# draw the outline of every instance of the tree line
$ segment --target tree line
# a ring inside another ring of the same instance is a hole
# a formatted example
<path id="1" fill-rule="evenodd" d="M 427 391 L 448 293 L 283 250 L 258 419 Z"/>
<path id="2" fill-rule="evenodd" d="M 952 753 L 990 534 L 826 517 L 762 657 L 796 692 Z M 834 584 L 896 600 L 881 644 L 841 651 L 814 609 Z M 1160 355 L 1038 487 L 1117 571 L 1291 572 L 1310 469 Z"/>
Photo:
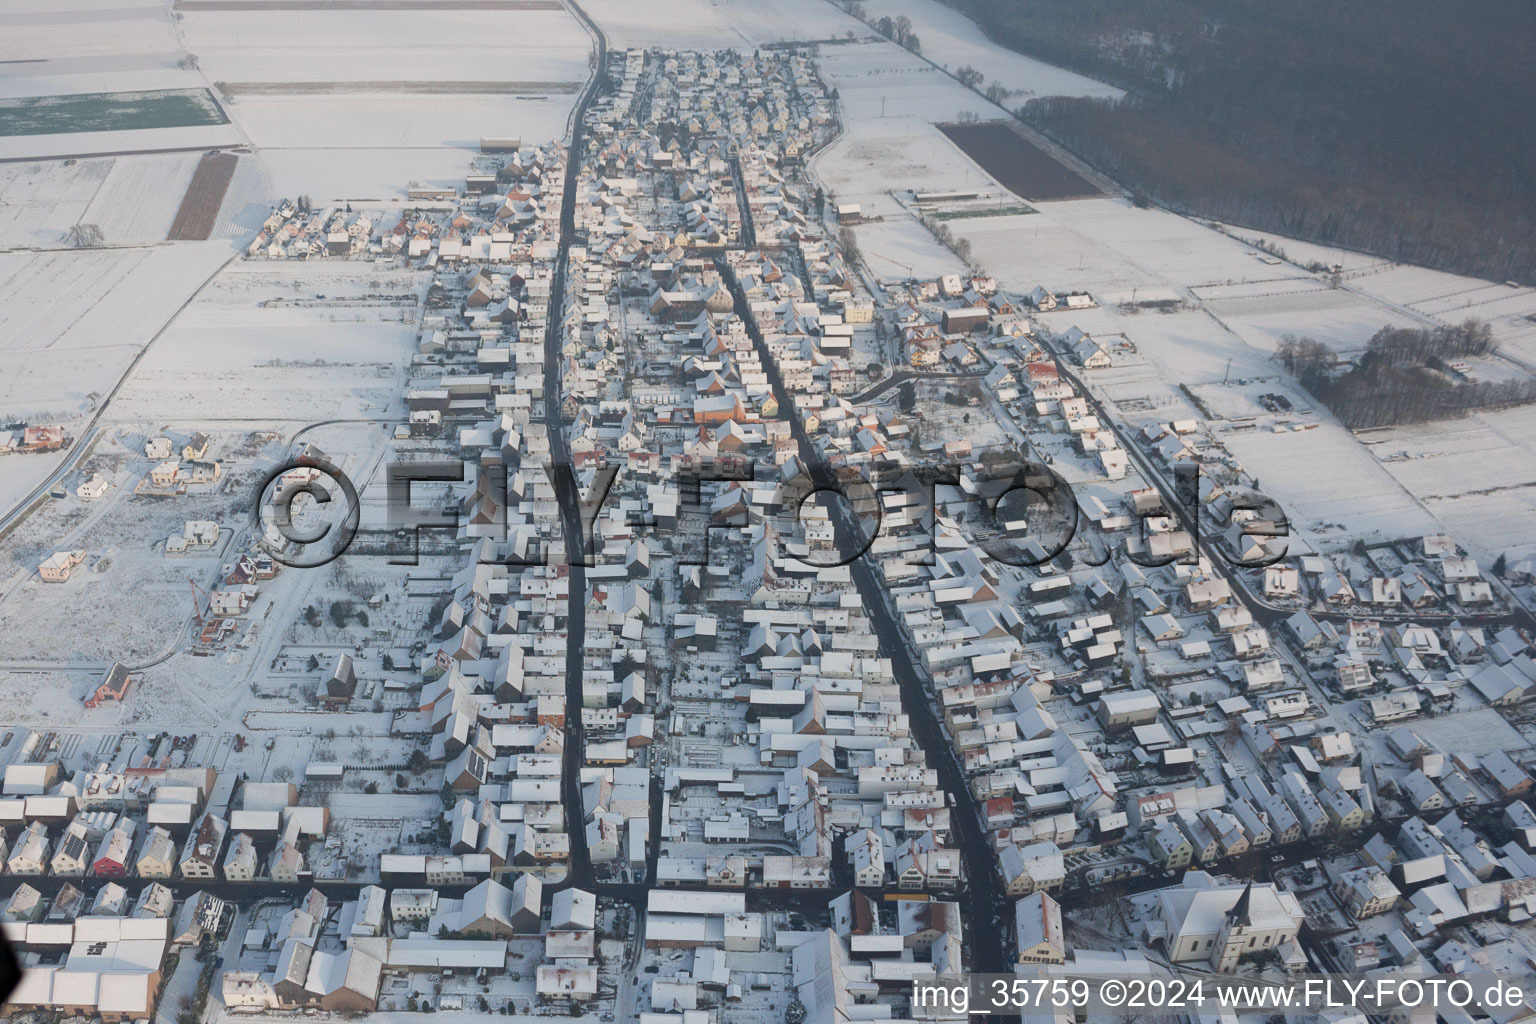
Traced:
<path id="1" fill-rule="evenodd" d="M 880 16 L 870 23 L 880 34 L 917 55 L 922 54 L 921 41 L 907 16 L 902 15 L 894 18 L 887 16 Z M 861 20 L 868 20 L 861 3 L 855 3 L 848 6 L 848 12 Z"/>
<path id="2" fill-rule="evenodd" d="M 1536 381 L 1525 379 L 1490 382 L 1457 381 L 1448 364 L 1459 358 L 1491 355 L 1496 349 L 1487 323 L 1470 320 L 1458 326 L 1428 328 L 1383 327 L 1370 339 L 1363 354 L 1351 364 L 1343 364 L 1330 346 L 1309 337 L 1284 336 L 1275 356 L 1303 387 L 1351 429 L 1366 429 L 1460 417 L 1477 410 L 1536 402 Z"/>
<path id="3" fill-rule="evenodd" d="M 1476 0 L 1450 5 L 1434 0 L 1289 0 L 1281 4 L 1252 0 L 944 0 L 973 19 L 997 42 L 1113 83 L 1129 91 L 1124 101 L 1060 97 L 1032 98 L 1018 115 L 1135 191 L 1175 210 L 1489 278 L 1536 282 L 1536 124 L 1535 5 Z"/>

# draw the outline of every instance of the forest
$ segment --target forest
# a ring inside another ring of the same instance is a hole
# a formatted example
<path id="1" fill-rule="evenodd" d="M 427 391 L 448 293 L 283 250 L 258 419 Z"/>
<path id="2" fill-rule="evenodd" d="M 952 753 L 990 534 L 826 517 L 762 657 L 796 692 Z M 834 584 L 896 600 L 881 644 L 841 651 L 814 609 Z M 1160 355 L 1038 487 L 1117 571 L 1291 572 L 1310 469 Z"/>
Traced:
<path id="1" fill-rule="evenodd" d="M 1121 102 L 1057 97 L 1029 99 L 1018 114 L 1133 191 L 1139 201 L 1254 228 L 1497 280 L 1536 283 L 1536 44 L 1536 4 L 1494 0 L 1467 0 L 1453 5 L 1427 0 L 1285 0 L 943 0 L 976 21 L 998 43 L 1121 86 L 1129 95 Z"/>
<path id="2" fill-rule="evenodd" d="M 1476 410 L 1536 402 L 1536 381 L 1525 379 L 1490 382 L 1459 382 L 1447 364 L 1461 358 L 1490 355 L 1495 347 L 1487 323 L 1471 320 L 1457 326 L 1430 328 L 1382 328 L 1370 340 L 1364 353 L 1341 373 L 1336 353 L 1316 339 L 1285 336 L 1275 355 L 1300 384 L 1351 429 L 1366 429 L 1455 418 Z"/>

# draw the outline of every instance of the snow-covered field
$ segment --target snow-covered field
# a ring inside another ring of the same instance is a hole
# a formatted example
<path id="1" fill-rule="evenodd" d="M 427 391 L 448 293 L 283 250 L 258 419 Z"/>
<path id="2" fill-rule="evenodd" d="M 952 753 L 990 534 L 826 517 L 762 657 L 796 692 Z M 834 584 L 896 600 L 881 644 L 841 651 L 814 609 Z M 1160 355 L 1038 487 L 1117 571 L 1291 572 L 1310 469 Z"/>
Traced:
<path id="1" fill-rule="evenodd" d="M 32 58 L 53 52 L 53 46 L 47 45 L 30 53 L 26 63 L 0 66 L 0 98 L 35 97 L 78 94 L 197 89 L 206 88 L 206 82 L 194 69 L 175 67 L 175 56 L 169 53 L 153 57 L 146 55 L 135 58 L 126 55 L 100 60 L 85 58 L 32 62 Z"/>
<path id="2" fill-rule="evenodd" d="M 97 224 L 106 244 L 116 246 L 163 242 L 200 157 L 195 152 L 91 159 L 69 164 L 61 161 L 0 163 L 0 247 L 58 247 L 66 245 L 70 229 L 77 224 Z"/>
<path id="3" fill-rule="evenodd" d="M 369 11 L 365 19 L 346 11 L 195 11 L 184 12 L 182 25 L 187 47 L 198 56 L 202 74 L 213 83 L 230 117 L 257 148 L 275 195 L 309 194 L 317 200 L 395 197 L 413 182 L 440 186 L 461 180 L 482 136 L 517 136 L 534 143 L 562 136 L 579 88 L 589 74 L 590 37 L 567 12 L 536 10 L 441 11 L 427 16 L 419 11 Z M 470 83 L 428 94 L 421 83 Z M 394 90 L 383 84 L 392 81 L 412 84 Z"/>
<path id="4" fill-rule="evenodd" d="M 68 417 L 86 411 L 88 392 L 108 393 L 127 364 L 198 287 L 233 254 L 225 242 L 164 244 L 143 248 L 0 254 L 0 406 L 14 415 Z"/>
<path id="5" fill-rule="evenodd" d="M 183 30 L 189 50 L 197 54 L 202 72 L 212 83 L 240 83 L 341 83 L 363 81 L 581 82 L 585 80 L 592 40 L 564 10 L 515 9 L 418 11 L 406 10 L 371 10 L 364 16 L 346 10 L 196 10 L 183 11 Z"/>
<path id="6" fill-rule="evenodd" d="M 316 201 L 385 199 L 400 196 L 413 182 L 436 187 L 461 185 L 482 135 L 517 135 L 533 143 L 562 137 L 575 95 L 557 92 L 541 96 L 503 95 L 391 95 L 385 104 L 375 97 L 353 93 L 291 96 L 241 96 L 227 108 L 258 148 L 275 196 L 309 195 Z"/>
<path id="7" fill-rule="evenodd" d="M 124 66 L 152 66 L 149 56 L 171 54 L 178 48 L 169 7 L 163 0 L 75 0 L 64 6 L 53 0 L 7 0 L 0 12 L 0 60 L 16 60 L 81 58 L 80 65 L 95 64 L 98 70 L 106 70 L 102 62 Z M 10 69 L 29 76 L 39 73 L 35 67 Z"/>
<path id="8" fill-rule="evenodd" d="M 1249 344 L 1270 352 L 1285 335 L 1312 337 L 1344 355 L 1359 353 L 1372 335 L 1386 325 L 1406 327 L 1419 326 L 1414 319 L 1373 301 L 1343 290 L 1329 290 L 1310 295 L 1292 297 L 1288 300 L 1266 299 L 1221 300 L 1207 304 L 1206 308 Z"/>
<path id="9" fill-rule="evenodd" d="M 71 44 L 78 38 L 95 39 L 105 25 L 148 25 L 143 17 L 88 25 L 75 10 L 50 14 L 46 22 L 24 21 L 22 37 L 33 40 L 28 48 L 19 48 L 11 31 L 27 12 L 0 11 L 0 52 L 15 63 L 0 64 L 0 98 L 59 96 L 89 93 L 123 93 L 162 90 L 206 89 L 207 81 L 194 70 L 175 67 L 182 55 L 173 36 L 142 43 L 157 49 L 136 52 L 137 37 L 117 38 L 105 35 L 93 44 L 111 53 L 103 56 L 70 56 Z M 243 141 L 237 128 L 231 123 L 182 127 L 133 128 L 0 137 L 0 159 L 32 159 L 235 145 Z M 159 5 L 153 8 L 129 8 L 117 14 L 148 10 L 164 19 L 166 11 Z"/>
<path id="10" fill-rule="evenodd" d="M 906 281 L 909 277 L 930 278 L 943 274 L 968 272 L 965 264 L 947 248 L 942 245 L 924 225 L 905 215 L 900 215 L 876 222 L 860 224 L 852 228 L 858 240 L 863 260 L 877 278 Z"/>
<path id="11" fill-rule="evenodd" d="M 89 392 L 108 393 L 129 362 L 205 278 L 230 256 L 227 245 L 213 243 L 124 250 L 4 254 L 0 259 L 0 405 L 14 415 L 39 419 L 72 417 L 87 410 Z"/>
<path id="12" fill-rule="evenodd" d="M 237 145 L 243 140 L 233 124 L 86 132 L 43 135 L 22 135 L 0 138 L 0 159 L 74 158 L 87 155 L 143 152 L 163 150 L 194 150 Z"/>
<path id="13" fill-rule="evenodd" d="M 933 125 L 967 113 L 988 117 L 990 105 L 946 75 L 892 43 L 876 40 L 845 46 L 824 48 L 820 66 L 825 81 L 838 91 L 845 133 L 815 157 L 813 169 L 838 202 L 860 203 L 865 215 L 909 220 L 910 216 L 891 194 L 892 190 L 981 189 L 1008 194 Z"/>
<path id="14" fill-rule="evenodd" d="M 864 35 L 870 30 L 825 0 L 650 0 L 644 4 L 631 0 L 590 0 L 581 6 L 607 36 L 610 47 L 667 47 L 685 49 L 735 48 L 750 49 L 766 43 L 787 40 L 821 40 L 845 36 L 849 31 Z"/>
<path id="15" fill-rule="evenodd" d="M 408 314 L 416 320 L 418 301 L 427 280 L 423 274 L 364 263 L 239 263 L 228 268 L 175 321 L 127 381 L 110 411 L 116 421 L 171 416 L 181 419 L 316 420 L 383 415 L 399 406 L 403 367 L 414 347 L 419 327 L 402 319 Z"/>
<path id="16" fill-rule="evenodd" d="M 0 253 L 0 411 L 8 419 L 61 423 L 75 432 L 92 408 L 91 392 L 104 397 L 112 391 L 129 365 L 195 290 L 232 255 L 225 242 L 164 244 L 148 249 Z M 19 455 L 0 459 L 0 512 L 9 510 L 57 467 L 63 455 Z"/>
<path id="17" fill-rule="evenodd" d="M 1363 436 L 1370 450 L 1402 485 L 1419 496 L 1453 534 L 1470 548 L 1491 557 L 1504 552 L 1513 560 L 1536 552 L 1536 532 L 1527 525 L 1536 520 L 1536 452 L 1532 448 L 1532 438 L 1536 438 L 1536 405 L 1484 412 L 1461 419 L 1372 432 Z"/>
<path id="18" fill-rule="evenodd" d="M 1350 432 L 1330 419 L 1316 429 L 1276 433 L 1263 429 L 1223 432 L 1220 437 L 1228 449 L 1258 478 L 1261 490 L 1283 506 L 1295 531 L 1308 536 L 1316 548 L 1340 549 L 1359 536 L 1373 542 L 1417 536 L 1437 530 L 1434 516 L 1371 457 Z"/>
<path id="19" fill-rule="evenodd" d="M 1471 317 L 1488 322 L 1502 351 L 1528 368 L 1536 367 L 1536 288 L 1493 282 L 1420 267 L 1392 263 L 1382 258 L 1276 236 L 1263 236 L 1246 229 L 1227 227 L 1234 235 L 1251 240 L 1261 238 L 1281 248 L 1287 258 L 1302 263 L 1338 264 L 1342 269 L 1342 284 L 1348 289 L 1397 310 L 1404 321 L 1456 324 Z"/>
<path id="20" fill-rule="evenodd" d="M 999 82 L 1013 93 L 1003 102 L 1012 110 L 1031 98 L 1054 95 L 1118 98 L 1124 92 L 1112 86 L 1009 50 L 991 41 L 975 23 L 934 0 L 882 0 L 877 4 L 867 5 L 870 18 L 907 16 L 921 42 L 923 55 L 951 70 L 968 65 L 982 72 L 988 82 Z"/>

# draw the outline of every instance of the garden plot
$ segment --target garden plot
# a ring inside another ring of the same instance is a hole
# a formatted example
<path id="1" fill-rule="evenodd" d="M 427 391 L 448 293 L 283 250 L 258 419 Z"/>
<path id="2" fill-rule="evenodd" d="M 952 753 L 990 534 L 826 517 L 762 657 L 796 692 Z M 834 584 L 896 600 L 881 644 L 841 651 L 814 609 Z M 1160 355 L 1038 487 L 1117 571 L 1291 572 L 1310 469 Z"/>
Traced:
<path id="1" fill-rule="evenodd" d="M 964 394 L 966 381 L 953 384 L 936 382 L 919 384 L 917 409 L 922 413 L 921 434 L 924 444 L 945 442 L 955 440 L 969 440 L 977 452 L 986 448 L 1008 444 L 1010 439 L 1006 430 L 985 405 L 976 407 L 949 404 L 943 400 L 945 394 L 954 391 Z"/>
<path id="2" fill-rule="evenodd" d="M 330 795 L 329 804 L 333 817 L 345 819 L 381 819 L 432 821 L 442 814 L 442 801 L 438 794 L 381 793 L 377 794 L 337 792 Z M 347 764 L 388 763 L 402 759 L 401 743 L 388 735 L 372 743 L 368 737 L 356 738 L 338 736 L 332 745 L 338 748 L 337 752 Z"/>

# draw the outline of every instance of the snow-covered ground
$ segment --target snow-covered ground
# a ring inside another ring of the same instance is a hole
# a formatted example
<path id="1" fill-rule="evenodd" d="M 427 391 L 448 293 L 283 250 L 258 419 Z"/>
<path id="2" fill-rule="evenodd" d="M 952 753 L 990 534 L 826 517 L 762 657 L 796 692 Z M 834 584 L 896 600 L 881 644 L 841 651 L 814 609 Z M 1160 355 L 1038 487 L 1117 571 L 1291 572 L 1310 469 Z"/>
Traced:
<path id="1" fill-rule="evenodd" d="M 1536 436 L 1536 406 L 1481 412 L 1458 420 L 1408 426 L 1365 434 L 1369 449 L 1402 485 L 1419 496 L 1454 535 L 1472 548 L 1492 556 L 1505 552 L 1512 561 L 1536 552 L 1536 536 L 1524 525 L 1536 520 L 1536 455 L 1530 440 Z"/>
<path id="2" fill-rule="evenodd" d="M 1251 240 L 1263 238 L 1267 243 L 1278 246 L 1288 259 L 1304 264 L 1338 265 L 1342 272 L 1342 284 L 1348 289 L 1395 308 L 1405 317 L 1453 325 L 1471 317 L 1488 322 L 1503 353 L 1536 370 L 1536 288 L 1483 280 L 1426 268 L 1398 264 L 1378 257 L 1228 226 L 1224 229 L 1239 237 Z"/>
<path id="3" fill-rule="evenodd" d="M 1221 432 L 1222 443 L 1258 478 L 1262 491 L 1282 504 L 1295 531 L 1308 536 L 1316 547 L 1334 549 L 1345 547 L 1357 537 L 1371 542 L 1418 536 L 1437 531 L 1436 521 L 1429 511 L 1382 468 L 1348 431 L 1329 418 L 1318 429 L 1277 433 L 1263 430 Z"/>
<path id="4" fill-rule="evenodd" d="M 136 355 L 204 281 L 233 255 L 226 242 L 165 244 L 146 248 L 0 253 L 0 407 L 12 415 L 34 421 L 69 420 L 89 410 L 89 393 L 107 394 Z"/>
<path id="5" fill-rule="evenodd" d="M 183 12 L 184 40 L 241 132 L 257 147 L 274 195 L 308 194 L 316 200 L 398 197 L 413 182 L 443 187 L 462 180 L 482 136 L 519 136 L 533 143 L 561 137 L 579 90 L 589 73 L 590 37 L 567 12 L 539 10 L 441 11 L 424 18 L 419 11 L 369 11 L 365 21 L 346 11 L 297 11 L 200 10 Z"/>
<path id="6" fill-rule="evenodd" d="M 218 147 L 238 145 L 242 140 L 238 131 L 232 124 L 140 129 L 0 137 L 0 159 L 28 159 L 67 158 L 100 154 L 129 153 L 163 150 L 199 150 Z"/>
<path id="7" fill-rule="evenodd" d="M 851 31 L 863 36 L 870 30 L 825 0 L 650 0 L 644 4 L 628 0 L 590 0 L 581 6 L 607 36 L 610 47 L 663 47 L 685 49 L 751 49 L 766 43 L 787 40 L 822 40 L 844 36 Z"/>
<path id="8" fill-rule="evenodd" d="M 1203 389 L 1239 379 L 1275 379 L 1270 391 L 1288 394 L 1298 409 L 1309 406 L 1270 357 L 1285 334 L 1314 337 L 1345 353 L 1358 350 L 1382 326 L 1417 326 L 1431 321 L 1413 304 L 1451 276 L 1409 267 L 1369 271 L 1374 264 L 1342 260 L 1274 238 L 1291 260 L 1345 262 L 1344 287 L 1334 288 L 1314 273 L 1184 217 L 1135 207 L 1123 198 L 1039 203 L 1036 215 L 953 220 L 951 230 L 972 242 L 973 259 L 1010 289 L 1086 289 L 1104 304 L 1092 310 L 1048 313 L 1041 320 L 1054 331 L 1075 325 L 1094 334 L 1125 334 L 1142 365 L 1092 374 L 1116 401 L 1155 409 L 1164 420 L 1181 384 L 1208 398 Z M 1383 540 L 1437 529 L 1437 519 L 1479 554 L 1529 550 L 1536 545 L 1532 467 L 1520 446 L 1533 424 L 1525 409 L 1396 431 L 1389 443 L 1379 432 L 1356 437 L 1319 409 L 1303 431 L 1217 427 L 1225 443 L 1290 515 L 1294 525 L 1318 547 L 1339 547 L 1360 536 Z M 1176 298 L 1197 306 L 1184 312 L 1128 314 L 1117 303 Z M 1430 453 L 1429 459 L 1384 462 L 1376 457 L 1406 449 Z M 1464 456 L 1484 458 L 1480 471 L 1467 476 Z M 1350 265 L 1368 268 L 1353 278 Z"/>
<path id="9" fill-rule="evenodd" d="M 920 40 L 923 56 L 951 70 L 969 65 L 985 75 L 988 82 L 997 82 L 1012 91 L 1003 103 L 1013 110 L 1031 98 L 1054 95 L 1119 98 L 1124 92 L 1112 86 L 1009 50 L 989 40 L 978 26 L 955 10 L 934 0 L 882 0 L 877 4 L 866 5 L 870 18 L 907 16 Z"/>
<path id="10" fill-rule="evenodd" d="M 145 55 L 131 62 L 121 57 L 97 61 L 88 57 L 58 61 L 48 59 L 39 64 L 30 62 L 0 66 L 0 98 L 36 97 L 87 93 L 198 89 L 206 87 L 204 79 L 193 69 L 176 67 L 173 54 L 159 56 Z M 30 52 L 34 58 L 40 53 L 53 53 L 53 43 L 43 49 Z"/>
<path id="11" fill-rule="evenodd" d="M 1528 745 L 1524 737 L 1497 711 L 1491 708 L 1482 708 L 1474 711 L 1419 719 L 1413 722 L 1412 729 L 1425 740 L 1442 750 L 1482 755 L 1498 750 L 1507 751 L 1522 749 Z"/>
<path id="12" fill-rule="evenodd" d="M 111 250 L 0 253 L 0 409 L 6 417 L 37 423 L 57 422 L 77 436 L 93 408 L 92 394 L 108 396 L 133 361 L 196 289 L 232 255 L 226 241 Z M 0 515 L 9 510 L 52 472 L 65 456 L 52 454 L 0 457 Z"/>
<path id="13" fill-rule="evenodd" d="M 400 406 L 403 368 L 416 344 L 419 299 L 427 283 L 423 273 L 345 261 L 323 263 L 243 262 L 230 266 L 178 317 L 124 386 L 112 408 L 114 419 L 135 420 L 171 414 L 180 419 L 289 420 L 312 421 L 386 415 Z"/>
<path id="14" fill-rule="evenodd" d="M 968 114 L 991 116 L 996 110 L 937 69 L 888 41 L 866 36 L 865 41 L 845 46 L 825 47 L 819 64 L 824 80 L 838 91 L 845 133 L 814 157 L 813 170 L 837 203 L 858 203 L 865 218 L 880 218 L 853 228 L 872 272 L 881 277 L 916 275 L 928 276 L 961 271 L 962 265 L 920 224 L 892 192 L 979 189 L 1016 201 L 933 125 Z"/>
<path id="15" fill-rule="evenodd" d="M 965 264 L 947 248 L 940 243 L 926 227 L 914 219 L 903 215 L 876 222 L 860 224 L 853 228 L 865 263 L 877 278 L 906 281 L 909 277 L 932 278 L 944 274 L 968 272 Z"/>
<path id="16" fill-rule="evenodd" d="M 0 61 L 46 59 L 53 65 L 67 58 L 78 58 L 77 68 L 103 70 L 114 67 L 174 66 L 175 61 L 158 62 L 153 59 L 172 54 L 178 49 L 169 7 L 163 0 L 76 0 L 64 6 L 54 0 L 7 0 L 0 12 Z M 38 74 L 38 67 L 6 69 L 29 77 Z"/>
<path id="17" fill-rule="evenodd" d="M 227 108 L 259 149 L 258 158 L 265 167 L 274 196 L 310 195 L 315 202 L 400 198 L 413 183 L 434 187 L 461 186 L 482 135 L 518 135 L 534 143 L 562 136 L 575 97 L 573 93 L 530 95 L 392 95 L 384 105 L 375 97 L 354 93 L 288 96 L 242 96 Z"/>
<path id="18" fill-rule="evenodd" d="M 126 157 L 85 159 L 72 164 L 61 161 L 0 163 L 0 247 L 65 247 L 71 228 L 78 224 L 93 224 L 100 228 L 104 242 L 112 246 L 150 244 L 164 240 L 200 158 L 197 153 L 173 153 Z"/>

